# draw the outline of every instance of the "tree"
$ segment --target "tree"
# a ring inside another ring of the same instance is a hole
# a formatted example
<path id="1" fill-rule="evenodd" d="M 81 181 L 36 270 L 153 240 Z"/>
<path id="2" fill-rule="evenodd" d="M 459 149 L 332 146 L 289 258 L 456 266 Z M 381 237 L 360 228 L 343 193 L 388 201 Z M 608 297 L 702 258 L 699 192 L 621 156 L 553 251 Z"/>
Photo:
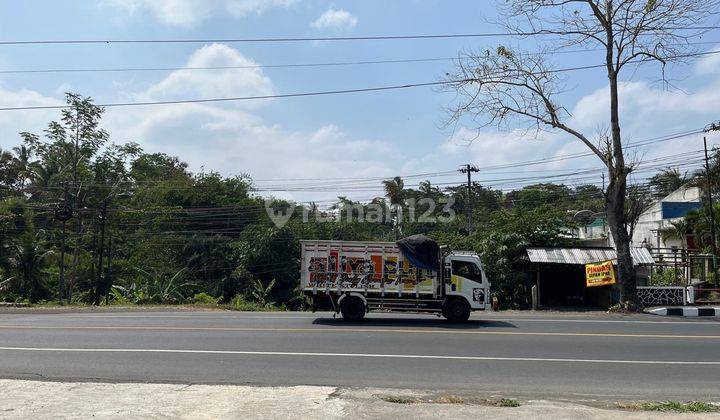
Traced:
<path id="1" fill-rule="evenodd" d="M 84 208 L 87 202 L 88 192 L 86 185 L 92 182 L 94 177 L 92 164 L 93 158 L 107 142 L 109 138 L 108 132 L 99 127 L 104 108 L 95 105 L 91 99 L 74 93 L 65 93 L 67 107 L 61 111 L 60 121 L 51 121 L 45 131 L 45 141 L 41 140 L 39 135 L 26 132 L 20 133 L 25 146 L 36 154 L 43 164 L 41 168 L 58 169 L 57 175 L 49 171 L 53 178 L 45 180 L 49 183 L 67 182 L 69 198 L 75 210 L 75 241 L 73 255 L 73 279 L 71 283 L 77 283 L 79 279 L 79 270 L 81 249 L 80 240 L 83 233 L 83 219 L 78 209 Z M 68 286 L 69 293 L 73 290 Z"/>
<path id="2" fill-rule="evenodd" d="M 633 235 L 638 222 L 641 215 L 652 206 L 653 202 L 652 198 L 641 188 L 637 186 L 630 186 L 627 190 L 627 198 L 625 201 L 625 208 L 624 215 L 627 225 L 627 229 L 629 237 L 632 238 Z"/>
<path id="3" fill-rule="evenodd" d="M 546 205 L 553 205 L 560 208 L 565 207 L 569 204 L 571 195 L 570 189 L 564 185 L 560 185 L 543 183 L 543 184 L 530 185 L 519 190 L 509 193 L 505 198 L 506 203 L 508 203 L 508 207 L 514 207 L 528 209 L 540 207 Z"/>
<path id="4" fill-rule="evenodd" d="M 492 125 L 508 127 L 517 122 L 531 123 L 526 128 L 537 134 L 546 129 L 557 130 L 581 142 L 604 163 L 607 169 L 609 181 L 605 195 L 607 219 L 616 247 L 621 300 L 628 308 L 637 306 L 635 272 L 630 249 L 629 222 L 626 215 L 627 179 L 634 166 L 626 160 L 621 131 L 619 90 L 622 71 L 629 67 L 649 62 L 660 63 L 663 67 L 670 62 L 683 60 L 693 48 L 687 41 L 703 31 L 691 29 L 718 11 L 718 2 L 714 0 L 508 0 L 500 4 L 503 26 L 519 35 L 532 33 L 550 37 L 552 48 L 572 46 L 601 49 L 609 84 L 609 136 L 593 140 L 591 135 L 571 126 L 567 110 L 558 101 L 563 89 L 559 74 L 544 59 L 542 54 L 525 54 L 500 45 L 496 51 L 466 54 L 458 60 L 456 73 L 447 75 L 446 87 L 458 93 L 459 102 L 450 108 L 450 121 L 457 121 L 469 114 L 480 128 Z"/>
<path id="5" fill-rule="evenodd" d="M 28 230 L 11 246 L 12 252 L 9 258 L 12 269 L 13 277 L 0 284 L 0 291 L 6 288 L 16 292 L 21 296 L 25 296 L 33 303 L 43 299 L 47 299 L 50 295 L 47 285 L 46 279 L 47 275 L 42 270 L 48 258 L 54 251 L 48 250 L 42 232 L 36 232 L 32 230 Z"/>
<path id="6" fill-rule="evenodd" d="M 652 189 L 653 194 L 655 198 L 663 198 L 680 188 L 687 182 L 687 178 L 676 168 L 668 168 L 663 170 L 649 179 L 648 184 Z"/>
<path id="7" fill-rule="evenodd" d="M 391 208 L 391 212 L 395 213 L 394 218 L 394 226 L 396 239 L 399 238 L 402 223 L 403 215 L 402 209 L 405 201 L 405 195 L 404 182 L 401 177 L 397 176 L 392 179 L 383 181 L 383 186 Z"/>
<path id="8" fill-rule="evenodd" d="M 15 195 L 14 189 L 18 176 L 12 152 L 0 148 L 0 183 L 4 187 L 0 189 L 0 198 Z"/>

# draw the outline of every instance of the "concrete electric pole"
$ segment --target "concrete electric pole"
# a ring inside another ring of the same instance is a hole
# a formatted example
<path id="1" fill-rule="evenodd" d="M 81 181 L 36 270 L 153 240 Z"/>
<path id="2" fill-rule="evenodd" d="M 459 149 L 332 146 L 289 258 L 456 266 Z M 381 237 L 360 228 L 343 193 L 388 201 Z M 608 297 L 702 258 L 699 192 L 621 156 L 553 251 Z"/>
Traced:
<path id="1" fill-rule="evenodd" d="M 472 192 L 472 172 L 479 172 L 479 169 L 469 163 L 459 169 L 459 172 L 467 174 L 467 198 L 466 209 L 467 211 L 468 235 L 472 234 L 472 198 L 471 200 Z"/>
<path id="2" fill-rule="evenodd" d="M 712 186 L 712 179 L 710 169 L 710 162 L 707 143 L 707 137 L 703 136 L 704 145 L 705 165 L 707 186 L 706 190 L 709 210 L 709 216 L 711 232 L 711 247 L 713 255 L 713 271 L 715 274 L 715 282 L 716 286 L 720 283 L 720 279 L 717 278 L 717 241 L 716 222 L 715 217 Z M 720 124 L 716 123 L 712 123 L 709 127 L 705 129 L 706 133 L 713 131 L 720 131 Z"/>

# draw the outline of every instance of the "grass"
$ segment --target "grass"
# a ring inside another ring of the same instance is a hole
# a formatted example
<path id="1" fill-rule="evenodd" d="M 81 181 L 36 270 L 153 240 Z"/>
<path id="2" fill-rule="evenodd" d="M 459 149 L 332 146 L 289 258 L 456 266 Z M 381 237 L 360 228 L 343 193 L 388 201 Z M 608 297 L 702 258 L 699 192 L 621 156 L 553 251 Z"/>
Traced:
<path id="1" fill-rule="evenodd" d="M 383 396 L 381 397 L 380 397 L 383 401 L 396 404 L 414 404 L 422 402 L 420 399 L 412 397 L 392 396 Z"/>
<path id="2" fill-rule="evenodd" d="M 404 396 L 392 395 L 379 396 L 383 401 L 396 404 L 458 404 L 479 405 L 501 407 L 519 407 L 520 403 L 516 400 L 507 398 L 497 399 L 486 399 L 470 397 L 469 398 L 453 395 L 443 395 L 435 398 L 425 397 Z"/>
<path id="3" fill-rule="evenodd" d="M 618 404 L 619 407 L 629 409 L 647 411 L 682 413 L 705 413 L 720 412 L 720 406 L 705 402 L 695 401 L 683 403 L 674 401 L 666 401 L 664 402 L 651 402 L 627 404 Z"/>
<path id="4" fill-rule="evenodd" d="M 502 398 L 499 402 L 498 406 L 507 407 L 519 407 L 520 403 L 516 400 L 507 398 Z"/>
<path id="5" fill-rule="evenodd" d="M 446 396 L 442 396 L 435 400 L 434 402 L 438 403 L 447 404 L 464 404 L 467 402 L 461 397 L 452 395 L 448 395 Z"/>

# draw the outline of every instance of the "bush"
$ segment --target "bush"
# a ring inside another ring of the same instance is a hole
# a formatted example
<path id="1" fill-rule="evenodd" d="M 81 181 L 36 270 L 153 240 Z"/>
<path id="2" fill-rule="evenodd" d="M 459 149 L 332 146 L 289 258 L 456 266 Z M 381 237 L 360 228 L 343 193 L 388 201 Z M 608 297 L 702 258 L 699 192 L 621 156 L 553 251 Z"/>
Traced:
<path id="1" fill-rule="evenodd" d="M 199 305 L 217 305 L 220 299 L 221 298 L 215 298 L 212 296 L 204 292 L 200 292 L 202 293 L 195 294 L 193 298 L 193 303 Z"/>
<path id="2" fill-rule="evenodd" d="M 242 295 L 238 294 L 231 300 L 230 305 L 230 309 L 240 311 L 256 312 L 259 311 L 272 311 L 285 310 L 284 306 L 278 307 L 273 304 L 267 304 L 263 305 L 259 303 L 255 302 L 249 301 Z"/>
<path id="3" fill-rule="evenodd" d="M 242 294 L 237 294 L 231 301 L 231 305 L 232 309 L 239 311 L 258 311 L 262 310 L 260 306 L 254 302 L 248 302 Z"/>
<path id="4" fill-rule="evenodd" d="M 650 283 L 651 286 L 671 286 L 680 284 L 683 277 L 683 271 L 680 269 L 670 268 L 666 268 L 663 270 L 657 270 L 651 278 Z"/>

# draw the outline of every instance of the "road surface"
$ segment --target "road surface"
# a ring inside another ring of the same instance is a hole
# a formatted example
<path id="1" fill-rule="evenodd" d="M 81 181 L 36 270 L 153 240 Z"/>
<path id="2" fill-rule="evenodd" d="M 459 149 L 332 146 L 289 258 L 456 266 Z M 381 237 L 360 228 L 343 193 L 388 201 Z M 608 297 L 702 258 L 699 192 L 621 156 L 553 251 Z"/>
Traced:
<path id="1" fill-rule="evenodd" d="M 468 324 L 453 324 L 427 315 L 370 314 L 364 323 L 348 324 L 325 313 L 151 312 L 65 313 L 0 313 L 0 377 L 30 379 L 273 385 L 320 385 L 427 389 L 469 393 L 495 393 L 522 396 L 545 396 L 559 398 L 720 400 L 720 319 L 665 318 L 648 315 L 621 316 L 600 314 L 500 313 L 476 314 Z"/>

